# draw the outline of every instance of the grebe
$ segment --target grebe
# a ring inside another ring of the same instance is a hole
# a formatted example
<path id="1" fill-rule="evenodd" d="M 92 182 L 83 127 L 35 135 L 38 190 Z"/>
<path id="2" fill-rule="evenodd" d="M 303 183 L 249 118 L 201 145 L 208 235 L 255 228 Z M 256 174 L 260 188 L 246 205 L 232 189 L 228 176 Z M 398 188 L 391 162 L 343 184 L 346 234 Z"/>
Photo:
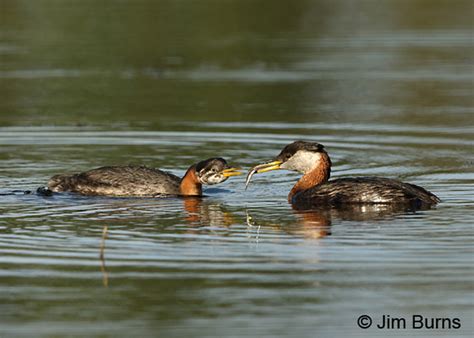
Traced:
<path id="1" fill-rule="evenodd" d="M 377 203 L 386 204 L 409 204 L 417 207 L 433 205 L 440 202 L 439 198 L 422 187 L 392 179 L 376 177 L 365 177 L 343 178 L 329 181 L 331 166 L 331 161 L 322 144 L 302 141 L 296 141 L 284 147 L 277 157 L 271 162 L 258 165 L 252 168 L 247 175 L 246 187 L 254 174 L 280 169 L 290 170 L 299 172 L 304 175 L 291 190 L 288 196 L 288 201 L 294 205 L 339 205 L 361 203 L 373 204 Z"/>
<path id="2" fill-rule="evenodd" d="M 54 192 L 63 192 L 67 191 L 87 195 L 120 196 L 155 197 L 170 195 L 191 196 L 202 196 L 202 185 L 213 185 L 223 182 L 232 176 L 240 175 L 239 169 L 229 167 L 223 158 L 211 158 L 190 166 L 183 178 L 158 169 L 141 166 L 107 166 L 72 175 L 55 175 L 48 181 L 48 188 Z"/>

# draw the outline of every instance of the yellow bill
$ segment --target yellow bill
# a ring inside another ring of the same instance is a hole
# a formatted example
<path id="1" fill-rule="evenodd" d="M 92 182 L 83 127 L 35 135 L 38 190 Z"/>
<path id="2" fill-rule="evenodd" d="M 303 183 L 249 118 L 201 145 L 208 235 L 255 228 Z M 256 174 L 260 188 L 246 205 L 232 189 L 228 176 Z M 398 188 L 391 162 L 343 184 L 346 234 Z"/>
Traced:
<path id="1" fill-rule="evenodd" d="M 239 168 L 227 168 L 229 169 L 225 169 L 222 171 L 222 175 L 225 177 L 228 177 L 242 175 L 243 173 L 238 170 L 242 170 Z"/>
<path id="2" fill-rule="evenodd" d="M 247 175 L 246 184 L 246 190 L 247 188 L 251 179 L 255 173 L 261 173 L 280 169 L 280 165 L 284 162 L 278 160 L 277 161 L 273 161 L 268 163 L 260 164 L 250 169 Z"/>

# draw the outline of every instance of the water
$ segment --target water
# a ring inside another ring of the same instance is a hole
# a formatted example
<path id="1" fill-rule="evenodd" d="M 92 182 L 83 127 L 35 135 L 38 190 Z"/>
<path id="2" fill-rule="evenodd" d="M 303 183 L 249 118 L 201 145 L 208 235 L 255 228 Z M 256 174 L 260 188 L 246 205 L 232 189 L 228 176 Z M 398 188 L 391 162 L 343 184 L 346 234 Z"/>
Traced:
<path id="1" fill-rule="evenodd" d="M 83 197 L 67 193 L 48 197 L 20 194 L 0 196 L 0 336 L 213 336 L 305 337 L 322 336 L 473 336 L 473 231 L 474 181 L 472 4 L 468 1 L 393 1 L 356 3 L 351 1 L 228 2 L 68 2 L 42 1 L 9 1 L 2 5 L 0 52 L 0 193 L 36 189 L 54 174 L 85 170 L 107 164 L 141 164 L 158 167 L 182 175 L 191 163 L 219 155 L 244 169 L 274 157 L 284 145 L 301 138 L 324 143 L 333 161 L 332 177 L 370 175 L 404 179 L 435 192 L 443 201 L 433 209 L 413 212 L 366 206 L 355 212 L 331 210 L 294 211 L 285 199 L 298 174 L 281 171 L 257 175 L 245 192 L 244 177 L 233 177 L 221 185 L 206 189 L 206 199 L 154 199 Z M 407 319 L 407 330 L 359 329 L 356 318 L 366 313 L 378 323 L 383 314 Z M 460 329 L 411 330 L 411 315 L 461 319 Z"/>

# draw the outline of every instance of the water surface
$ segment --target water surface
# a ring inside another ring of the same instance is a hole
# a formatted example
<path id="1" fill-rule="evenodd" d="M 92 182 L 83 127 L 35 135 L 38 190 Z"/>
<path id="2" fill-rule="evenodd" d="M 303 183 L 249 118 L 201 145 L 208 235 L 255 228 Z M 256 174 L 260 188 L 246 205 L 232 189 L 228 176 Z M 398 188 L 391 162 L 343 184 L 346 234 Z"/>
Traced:
<path id="1" fill-rule="evenodd" d="M 276 1 L 161 1 L 107 2 L 42 0 L 38 1 L 7 1 L 2 7 L 0 58 L 0 195 L 0 226 L 0 336 L 182 336 L 335 337 L 344 335 L 471 336 L 473 332 L 473 232 L 474 182 L 472 2 L 468 1 L 381 1 L 295 1 L 289 3 Z M 9 192 L 35 189 L 55 174 L 85 170 L 104 165 L 137 164 L 159 167 L 181 176 L 192 163 L 218 155 L 244 168 L 275 157 L 283 146 L 299 138 L 324 143 L 333 163 L 332 177 L 370 175 L 397 178 L 423 186 L 438 195 L 443 202 L 428 211 L 392 211 L 380 206 L 362 207 L 356 212 L 322 209 L 305 212 L 293 210 L 285 198 L 299 174 L 281 171 L 256 176 L 247 191 L 241 176 L 207 189 L 205 199 L 154 199 L 83 197 L 67 193 L 46 197 Z M 408 318 L 417 313 L 426 317 L 460 318 L 462 325 L 458 330 L 361 330 L 356 319 L 365 313 L 378 320 L 382 314 Z"/>

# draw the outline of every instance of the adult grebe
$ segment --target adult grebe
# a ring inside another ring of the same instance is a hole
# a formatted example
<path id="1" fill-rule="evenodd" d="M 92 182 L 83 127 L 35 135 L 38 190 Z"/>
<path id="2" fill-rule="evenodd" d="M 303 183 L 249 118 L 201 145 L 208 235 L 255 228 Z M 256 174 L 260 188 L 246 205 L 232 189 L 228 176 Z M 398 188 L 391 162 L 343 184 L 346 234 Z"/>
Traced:
<path id="1" fill-rule="evenodd" d="M 344 178 L 328 181 L 331 169 L 331 161 L 322 144 L 302 141 L 295 141 L 285 147 L 277 157 L 271 162 L 258 165 L 252 168 L 247 175 L 246 185 L 248 186 L 253 174 L 279 169 L 285 169 L 299 172 L 304 175 L 291 190 L 288 196 L 288 201 L 294 205 L 320 205 L 325 204 L 338 205 L 358 203 L 407 204 L 418 206 L 433 205 L 441 201 L 438 197 L 421 187 L 411 184 L 392 179 L 376 177 L 364 177 Z"/>
<path id="2" fill-rule="evenodd" d="M 223 158 L 211 158 L 193 165 L 188 169 L 182 179 L 175 175 L 158 169 L 141 166 L 107 166 L 76 174 L 68 175 L 55 175 L 48 181 L 48 188 L 54 192 L 63 192 L 68 191 L 86 195 L 122 196 L 155 197 L 168 195 L 197 196 L 202 196 L 202 185 L 211 185 L 223 182 L 231 176 L 241 175 L 238 169 L 229 167 Z"/>

